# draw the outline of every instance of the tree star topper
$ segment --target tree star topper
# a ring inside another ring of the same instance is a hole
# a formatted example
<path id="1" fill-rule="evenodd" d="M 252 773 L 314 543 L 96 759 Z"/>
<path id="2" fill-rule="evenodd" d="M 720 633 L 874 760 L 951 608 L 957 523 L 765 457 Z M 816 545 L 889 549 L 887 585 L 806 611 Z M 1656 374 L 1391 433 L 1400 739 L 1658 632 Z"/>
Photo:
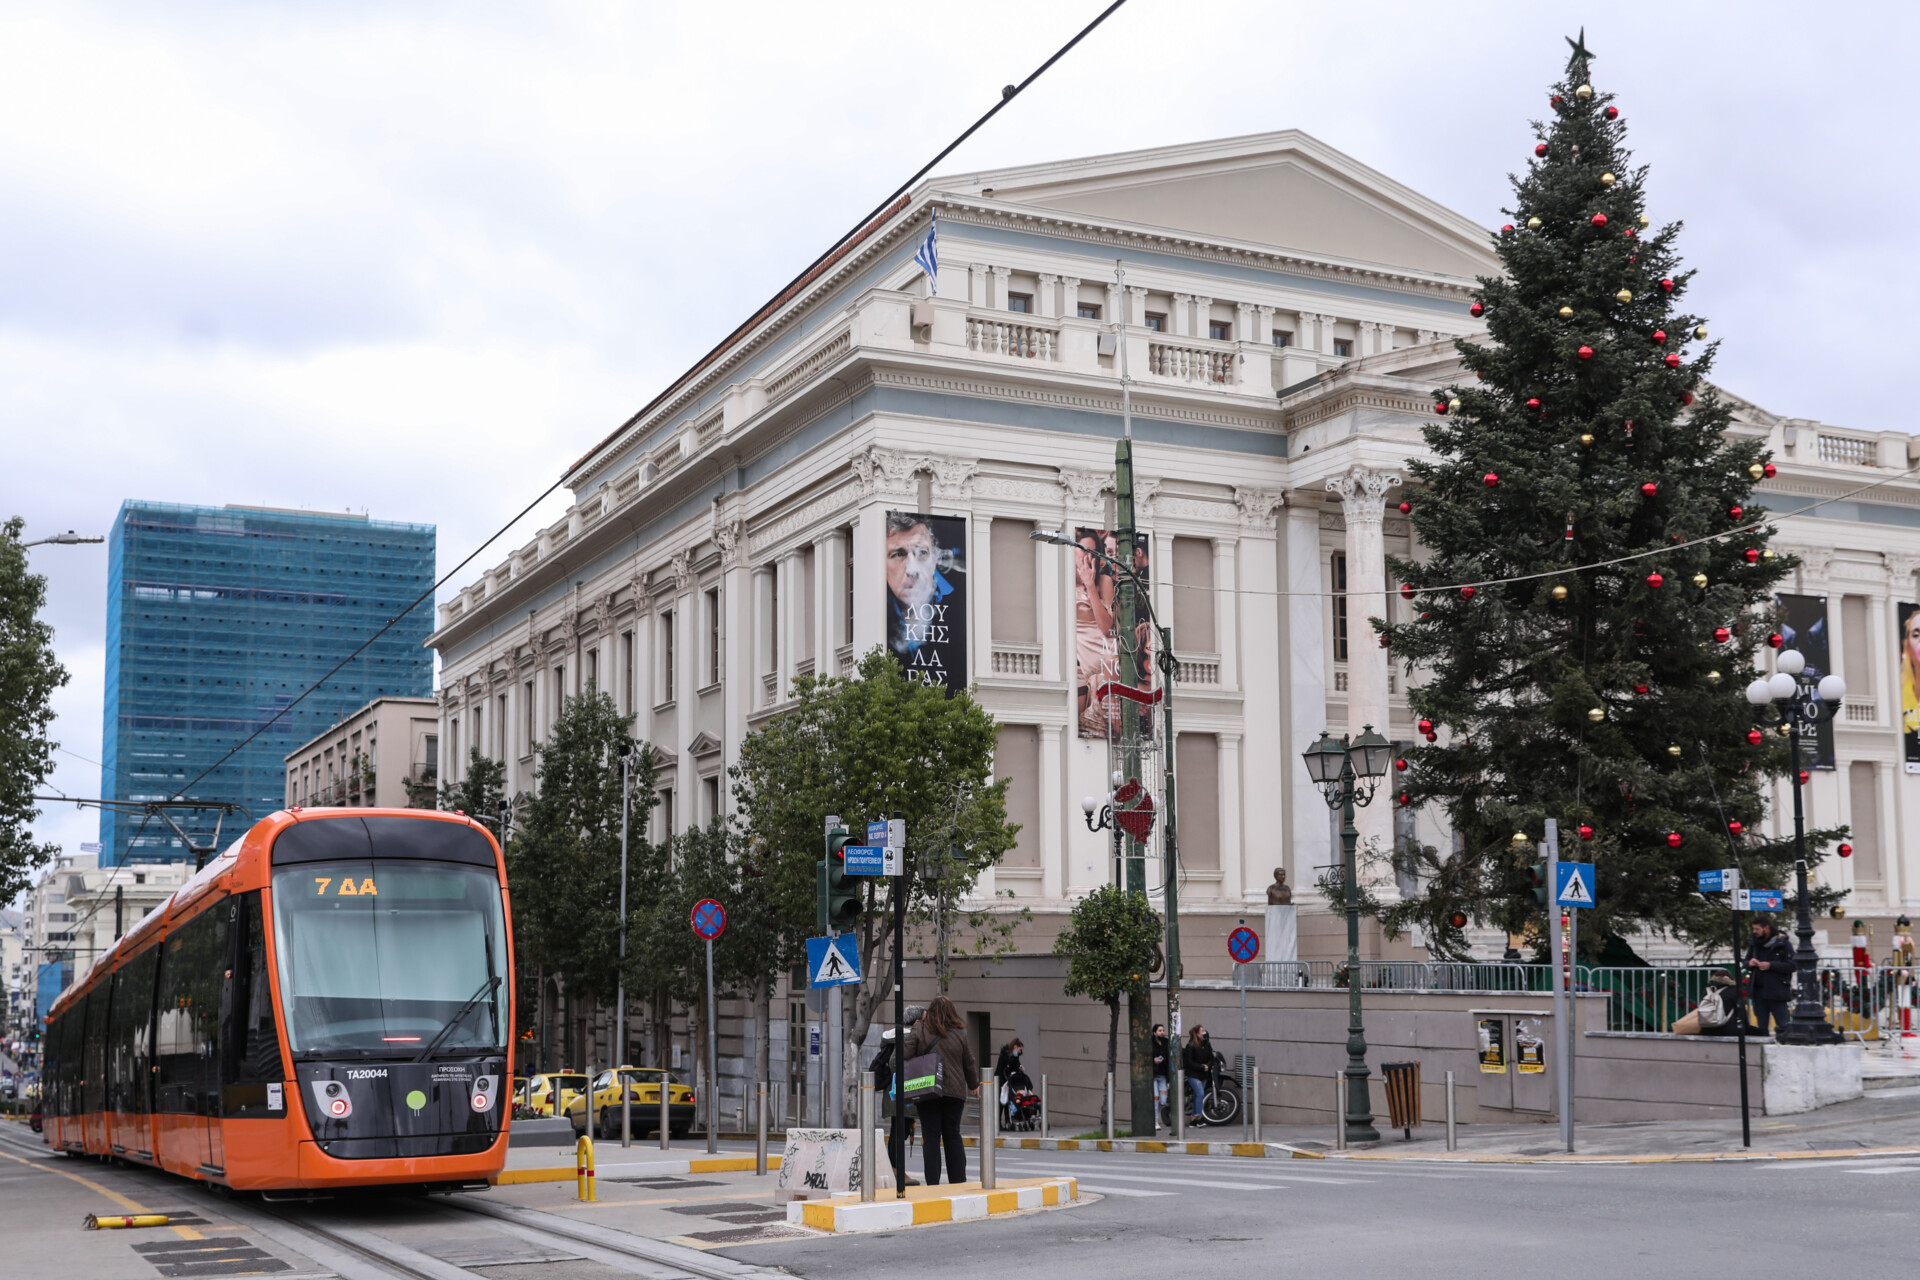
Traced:
<path id="1" fill-rule="evenodd" d="M 1584 74 L 1586 63 L 1596 57 L 1584 46 L 1584 27 L 1581 27 L 1578 38 L 1564 38 L 1572 50 L 1567 68 L 1569 73 L 1573 72 L 1578 64 Z"/>

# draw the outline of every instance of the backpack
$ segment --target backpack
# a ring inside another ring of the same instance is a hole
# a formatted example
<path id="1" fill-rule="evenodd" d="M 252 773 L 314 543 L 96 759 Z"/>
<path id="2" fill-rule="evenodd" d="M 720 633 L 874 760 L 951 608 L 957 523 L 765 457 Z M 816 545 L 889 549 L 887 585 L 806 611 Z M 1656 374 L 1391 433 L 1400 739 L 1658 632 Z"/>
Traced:
<path id="1" fill-rule="evenodd" d="M 1732 988 L 1716 988 L 1707 992 L 1702 998 L 1695 1011 L 1702 1029 L 1716 1028 L 1728 1023 L 1733 1015 L 1728 1003 L 1728 993 Z"/>

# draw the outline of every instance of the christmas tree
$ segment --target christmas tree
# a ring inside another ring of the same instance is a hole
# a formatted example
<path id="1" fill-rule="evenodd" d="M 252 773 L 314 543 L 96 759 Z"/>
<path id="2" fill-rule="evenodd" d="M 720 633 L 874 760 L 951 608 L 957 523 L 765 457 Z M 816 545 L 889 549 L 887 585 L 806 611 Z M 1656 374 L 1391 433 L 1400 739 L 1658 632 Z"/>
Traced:
<path id="1" fill-rule="evenodd" d="M 1547 817 L 1560 822 L 1562 860 L 1596 862 L 1598 904 L 1583 920 L 1582 947 L 1647 928 L 1707 946 L 1729 939 L 1727 910 L 1698 896 L 1696 871 L 1730 865 L 1732 831 L 1747 886 L 1789 883 L 1792 844 L 1757 840 L 1765 781 L 1789 768 L 1787 742 L 1759 732 L 1741 690 L 1756 675 L 1756 652 L 1769 641 L 1772 590 L 1793 562 L 1772 552 L 1753 489 L 1770 471 L 1761 442 L 1727 435 L 1731 412 L 1705 381 L 1717 347 L 1684 305 L 1691 277 L 1676 254 L 1679 223 L 1651 228 L 1644 167 L 1634 168 L 1613 96 L 1592 87 L 1583 33 L 1551 102 L 1527 171 L 1512 179 L 1516 202 L 1495 240 L 1506 274 L 1481 279 L 1472 313 L 1485 316 L 1490 341 L 1457 343 L 1469 377 L 1439 392 L 1425 437 L 1437 459 L 1411 462 L 1410 518 L 1429 559 L 1390 562 L 1414 619 L 1378 629 L 1409 675 L 1411 704 L 1425 738 L 1393 775 L 1396 804 L 1442 806 L 1457 837 L 1455 851 L 1397 850 L 1402 868 L 1420 874 L 1421 891 L 1378 912 L 1391 933 L 1417 923 L 1440 954 L 1463 954 L 1467 921 L 1522 932 L 1544 920 L 1530 880 Z"/>

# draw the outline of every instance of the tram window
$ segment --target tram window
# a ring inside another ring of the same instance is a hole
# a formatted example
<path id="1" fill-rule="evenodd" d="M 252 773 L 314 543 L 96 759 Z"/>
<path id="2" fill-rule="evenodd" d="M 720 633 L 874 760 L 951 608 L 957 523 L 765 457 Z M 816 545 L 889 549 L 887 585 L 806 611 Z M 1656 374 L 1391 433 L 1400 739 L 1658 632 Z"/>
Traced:
<path id="1" fill-rule="evenodd" d="M 151 946 L 126 962 L 114 976 L 109 1036 L 109 1109 L 126 1113 L 146 1112 L 151 1106 L 148 1085 L 151 1074 L 151 1029 L 157 954 Z"/>
<path id="2" fill-rule="evenodd" d="M 229 964 L 227 906 L 221 903 L 198 914 L 170 933 L 164 942 L 156 995 L 155 1041 L 157 1108 L 162 1113 L 217 1115 L 219 1022 L 224 973 Z"/>
<path id="3" fill-rule="evenodd" d="M 237 909 L 234 941 L 234 986 L 226 1006 L 228 1021 L 222 1028 L 224 1101 L 223 1110 L 228 1114 L 252 1114 L 266 1106 L 267 1092 L 263 1085 L 284 1080 L 279 1037 L 273 1011 L 266 962 L 260 892 L 254 891 L 235 896 Z"/>
<path id="4" fill-rule="evenodd" d="M 105 1072 L 106 1022 L 109 1009 L 110 992 L 106 983 L 99 983 L 89 992 L 86 1001 L 86 1017 L 82 1055 L 82 1109 L 87 1112 L 99 1112 L 105 1109 Z"/>

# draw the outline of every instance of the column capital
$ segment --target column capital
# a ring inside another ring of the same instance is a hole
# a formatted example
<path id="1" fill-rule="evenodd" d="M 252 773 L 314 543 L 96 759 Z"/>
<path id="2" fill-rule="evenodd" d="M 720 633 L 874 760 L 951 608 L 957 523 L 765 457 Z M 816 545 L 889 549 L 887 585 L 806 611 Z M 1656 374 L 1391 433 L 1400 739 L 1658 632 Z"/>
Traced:
<path id="1" fill-rule="evenodd" d="M 937 497 L 957 501 L 965 501 L 971 498 L 973 479 L 979 468 L 979 459 L 933 454 L 922 460 L 931 474 L 933 494 Z"/>
<path id="2" fill-rule="evenodd" d="M 721 554 L 721 564 L 724 569 L 730 569 L 739 565 L 745 541 L 744 518 L 736 514 L 723 515 L 716 509 L 713 524 L 713 539 Z"/>
<path id="3" fill-rule="evenodd" d="M 1398 473 L 1355 467 L 1341 475 L 1329 479 L 1326 483 L 1327 490 L 1338 495 L 1341 500 L 1346 521 L 1350 524 L 1358 522 L 1381 524 L 1384 514 L 1384 500 L 1388 491 L 1402 483 Z"/>
<path id="4" fill-rule="evenodd" d="M 1275 512 L 1285 503 L 1284 493 L 1277 491 L 1251 487 L 1235 486 L 1234 497 L 1240 513 L 1240 524 L 1243 529 L 1255 531 L 1271 531 L 1276 527 L 1277 519 Z"/>
<path id="5" fill-rule="evenodd" d="M 1109 471 L 1091 471 L 1062 467 L 1058 474 L 1058 482 L 1066 492 L 1065 503 L 1068 513 L 1098 513 L 1103 509 L 1103 493 L 1113 488 L 1115 483 L 1113 473 Z"/>
<path id="6" fill-rule="evenodd" d="M 1050 284 L 1058 282 L 1060 277 L 1054 274 L 1042 273 L 1037 273 L 1037 279 L 1044 284 Z"/>

